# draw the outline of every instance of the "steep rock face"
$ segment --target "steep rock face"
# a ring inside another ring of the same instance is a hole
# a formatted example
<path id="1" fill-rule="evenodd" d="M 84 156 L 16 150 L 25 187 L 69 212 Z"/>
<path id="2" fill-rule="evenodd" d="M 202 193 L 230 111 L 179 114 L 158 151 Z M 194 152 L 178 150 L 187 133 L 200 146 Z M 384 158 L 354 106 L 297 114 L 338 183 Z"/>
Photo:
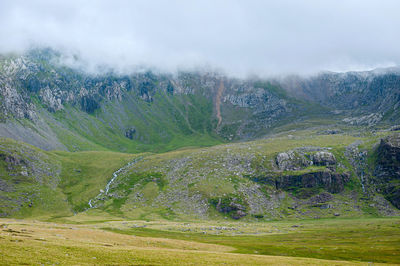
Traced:
<path id="1" fill-rule="evenodd" d="M 380 144 L 377 150 L 377 162 L 375 170 L 376 182 L 378 186 L 378 190 L 383 193 L 388 200 L 394 205 L 398 208 L 400 208 L 400 134 L 395 134 L 381 140 Z"/>
<path id="2" fill-rule="evenodd" d="M 284 190 L 295 193 L 300 192 L 299 197 L 303 198 L 307 198 L 315 194 L 321 189 L 325 190 L 331 193 L 339 193 L 343 191 L 346 183 L 350 181 L 350 175 L 347 169 L 343 169 L 343 167 L 338 165 L 337 161 L 333 153 L 324 148 L 320 147 L 307 146 L 298 148 L 284 152 L 278 153 L 274 162 L 275 163 L 274 170 L 267 171 L 264 175 L 260 175 L 251 179 L 254 181 L 274 186 L 277 190 Z M 341 168 L 340 172 L 337 168 Z"/>
<path id="3" fill-rule="evenodd" d="M 338 193 L 343 191 L 345 183 L 350 180 L 350 175 L 347 173 L 338 173 L 334 171 L 328 170 L 296 175 L 283 175 L 275 179 L 276 188 L 286 190 L 294 188 L 322 188 L 332 193 Z"/>
<path id="4" fill-rule="evenodd" d="M 279 153 L 276 158 L 276 164 L 281 171 L 296 171 L 304 169 L 310 166 L 323 166 L 330 167 L 323 170 L 306 173 L 292 174 L 282 174 L 275 177 L 275 187 L 278 189 L 290 190 L 296 188 L 322 188 L 332 193 L 338 193 L 343 191 L 345 183 L 350 180 L 350 175 L 347 173 L 336 173 L 336 158 L 332 153 L 317 147 L 305 147 L 300 149 Z"/>
<path id="5" fill-rule="evenodd" d="M 60 143 L 65 144 L 65 135 L 74 136 L 84 142 L 88 137 L 90 142 L 99 142 L 99 135 L 103 135 L 105 141 L 100 141 L 109 148 L 108 142 L 118 143 L 124 136 L 133 141 L 144 143 L 166 143 L 173 140 L 174 135 L 211 135 L 218 140 L 220 135 L 226 139 L 249 139 L 263 134 L 280 119 L 299 107 L 285 96 L 275 87 L 267 83 L 256 80 L 240 80 L 226 77 L 216 73 L 181 72 L 175 75 L 144 72 L 122 75 L 113 73 L 91 74 L 60 64 L 61 55 L 52 50 L 34 50 L 20 56 L 0 56 L 0 121 L 7 122 L 26 119 L 33 123 L 31 127 L 40 132 L 37 128 L 39 122 L 49 124 L 41 127 L 50 129 L 52 135 L 57 135 Z M 37 141 L 37 137 L 25 135 L 19 139 L 48 150 L 55 146 L 43 147 L 43 140 Z M 130 127 L 135 128 L 135 137 L 127 131 Z M 66 147 L 78 151 L 80 146 Z M 77 118 L 82 118 L 83 122 L 76 122 Z M 7 132 L 8 123 L 4 123 Z M 120 143 L 124 147 L 130 146 Z"/>
<path id="6" fill-rule="evenodd" d="M 391 122 L 399 121 L 400 105 L 400 69 L 396 68 L 390 69 L 379 69 L 371 71 L 363 72 L 331 73 L 325 73 L 306 78 L 294 76 L 277 81 L 285 90 L 298 97 L 316 102 L 334 108 L 339 112 L 343 112 L 349 116 L 345 121 L 352 124 L 374 125 L 385 119 Z"/>
<path id="7" fill-rule="evenodd" d="M 17 118 L 27 118 L 33 120 L 36 118 L 35 109 L 34 105 L 27 100 L 27 97 L 19 93 L 14 83 L 11 78 L 5 77 L 3 73 L 0 73 L 0 97 L 1 101 L 0 104 L 0 108 L 1 112 L 0 117 L 3 121 L 7 117 L 11 116 Z"/>
<path id="8" fill-rule="evenodd" d="M 46 50 L 34 50 L 19 56 L 0 56 L 0 135 L 9 137 L 18 134 L 18 139 L 45 149 L 64 148 L 71 150 L 93 149 L 104 148 L 127 152 L 137 151 L 136 147 L 142 144 L 168 144 L 184 137 L 197 139 L 201 136 L 216 142 L 223 140 L 247 140 L 264 136 L 278 127 L 285 127 L 294 122 L 302 122 L 312 118 L 332 119 L 354 125 L 374 125 L 385 122 L 391 123 L 399 120 L 400 85 L 398 72 L 325 73 L 311 78 L 292 77 L 277 81 L 254 78 L 245 80 L 228 77 L 217 73 L 197 72 L 181 72 L 175 75 L 147 72 L 124 74 L 109 73 L 91 74 L 63 65 L 61 61 L 62 56 L 57 51 Z M 42 137 L 45 133 L 55 137 L 46 148 L 46 139 Z M 136 131 L 132 139 L 127 131 L 132 126 Z M 15 131 L 21 125 L 26 129 L 23 134 Z M 29 127 L 25 126 L 28 119 Z"/>

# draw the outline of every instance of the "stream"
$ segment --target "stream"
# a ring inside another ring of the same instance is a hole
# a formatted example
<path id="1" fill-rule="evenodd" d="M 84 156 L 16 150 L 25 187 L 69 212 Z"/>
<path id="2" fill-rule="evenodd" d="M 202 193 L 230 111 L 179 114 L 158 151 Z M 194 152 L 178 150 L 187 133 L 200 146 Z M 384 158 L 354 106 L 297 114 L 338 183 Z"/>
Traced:
<path id="1" fill-rule="evenodd" d="M 102 189 L 101 192 L 94 198 L 89 200 L 88 205 L 89 205 L 89 209 L 95 207 L 93 202 L 96 200 L 101 198 L 101 196 L 106 195 L 108 194 L 111 184 L 114 182 L 121 172 L 122 172 L 128 168 L 142 159 L 142 157 L 137 157 L 139 158 L 135 158 L 135 159 L 124 166 L 120 168 L 112 174 L 112 178 L 111 179 L 107 184 L 104 191 Z"/>

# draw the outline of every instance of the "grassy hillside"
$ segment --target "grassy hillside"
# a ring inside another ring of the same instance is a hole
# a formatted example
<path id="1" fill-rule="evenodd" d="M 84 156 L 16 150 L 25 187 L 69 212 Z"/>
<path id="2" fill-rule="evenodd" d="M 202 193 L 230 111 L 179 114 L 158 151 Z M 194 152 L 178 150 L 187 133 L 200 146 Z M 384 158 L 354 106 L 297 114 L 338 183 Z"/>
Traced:
<path id="1" fill-rule="evenodd" d="M 313 218 L 330 217 L 337 215 L 348 217 L 377 216 L 397 213 L 397 211 L 379 195 L 372 193 L 368 195 L 362 191 L 361 181 L 345 153 L 349 145 L 356 142 L 363 143 L 363 150 L 371 150 L 373 145 L 385 134 L 359 136 L 343 135 L 323 135 L 310 131 L 305 131 L 252 142 L 220 145 L 201 149 L 188 149 L 145 156 L 112 184 L 109 191 L 114 195 L 105 198 L 99 202 L 98 209 L 118 216 L 133 219 L 231 219 L 235 215 L 230 211 L 218 211 L 217 204 L 241 204 L 246 215 L 240 219 L 251 220 L 263 220 L 289 218 Z M 285 189 L 277 189 L 274 184 L 276 178 L 283 176 L 294 176 L 328 171 L 326 166 L 314 166 L 292 171 L 282 171 L 275 169 L 275 158 L 279 152 L 295 149 L 300 147 L 323 147 L 333 153 L 338 161 L 336 169 L 338 173 L 348 172 L 350 177 L 342 192 L 327 193 L 328 200 L 319 203 L 319 193 L 325 195 L 326 190 L 322 187 L 289 187 Z"/>
<path id="2" fill-rule="evenodd" d="M 88 208 L 88 199 L 95 197 L 99 193 L 100 189 L 104 189 L 113 172 L 117 170 L 122 166 L 134 159 L 138 155 L 112 152 L 98 152 L 94 151 L 88 152 L 82 152 L 72 153 L 71 152 L 59 152 L 54 152 L 54 158 L 58 160 L 61 164 L 62 171 L 60 172 L 61 180 L 59 186 L 62 191 L 67 197 L 68 203 L 72 205 L 75 212 L 82 211 Z"/>
<path id="3" fill-rule="evenodd" d="M 64 145 L 71 151 L 94 150 L 109 150 L 134 153 L 146 151 L 161 152 L 188 146 L 209 146 L 221 143 L 222 139 L 213 133 L 212 106 L 210 101 L 200 95 L 181 95 L 173 96 L 162 93 L 154 95 L 154 102 L 149 103 L 139 99 L 133 92 L 129 92 L 122 102 L 116 103 L 112 101 L 104 103 L 101 110 L 97 110 L 92 115 L 72 106 L 68 106 L 63 110 L 57 112 L 53 115 L 49 114 L 46 121 Z M 132 131 L 130 136 L 125 136 L 128 131 Z"/>
<path id="4" fill-rule="evenodd" d="M 50 214 L 57 216 L 67 216 L 71 214 L 65 195 L 59 187 L 61 167 L 60 163 L 52 156 L 32 146 L 17 142 L 13 140 L 1 138 L 0 143 L 0 216 L 29 217 L 46 217 Z"/>
<path id="5" fill-rule="evenodd" d="M 307 130 L 287 133 L 252 142 L 224 144 L 206 148 L 187 148 L 170 152 L 157 154 L 147 153 L 137 154 L 119 153 L 107 151 L 67 152 L 56 151 L 46 152 L 25 144 L 2 138 L 1 146 L 2 190 L 6 192 L 0 197 L 3 203 L 1 208 L 2 216 L 27 217 L 43 216 L 59 217 L 81 212 L 96 215 L 100 212 L 115 217 L 152 220 L 157 219 L 177 220 L 210 219 L 216 220 L 237 219 L 253 221 L 262 221 L 287 218 L 318 218 L 338 216 L 345 217 L 369 217 L 393 215 L 398 214 L 398 210 L 372 189 L 367 181 L 359 179 L 359 165 L 355 165 L 357 153 L 373 153 L 374 146 L 387 132 L 360 135 L 346 134 L 325 135 L 321 130 Z M 292 153 L 305 159 L 315 156 L 318 150 L 332 154 L 336 161 L 334 166 L 318 165 L 311 165 L 285 170 L 280 169 L 277 163 L 277 155 L 283 152 Z M 108 195 L 105 193 L 106 185 L 113 177 L 113 172 L 126 166 L 109 185 Z M 318 177 L 327 175 L 331 178 L 334 186 L 328 185 L 322 180 L 315 183 Z M 94 208 L 89 208 L 88 200 L 93 200 Z"/>

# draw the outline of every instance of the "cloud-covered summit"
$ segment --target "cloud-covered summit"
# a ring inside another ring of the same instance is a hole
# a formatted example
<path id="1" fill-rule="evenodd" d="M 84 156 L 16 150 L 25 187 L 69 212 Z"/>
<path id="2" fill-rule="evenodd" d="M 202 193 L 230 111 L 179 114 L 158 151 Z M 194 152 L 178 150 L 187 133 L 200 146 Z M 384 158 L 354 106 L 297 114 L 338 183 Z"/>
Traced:
<path id="1" fill-rule="evenodd" d="M 209 66 L 222 69 L 232 74 L 244 75 L 248 74 L 269 75 L 288 73 L 311 73 L 323 70 L 341 71 L 367 69 L 377 67 L 398 65 L 400 61 L 400 18 L 398 14 L 400 2 L 387 0 L 379 1 L 356 0 L 342 1 L 318 1 L 314 0 L 288 1 L 228 1 L 218 0 L 188 1 L 179 0 L 163 1 L 125 1 L 121 0 L 105 1 L 57 1 L 47 0 L 35 1 L 1 0 L 0 5 L 0 52 L 20 51 L 35 46 L 53 47 L 71 54 L 76 54 L 91 66 L 104 65 L 124 71 L 139 66 L 151 66 L 163 71 L 172 71 L 177 69 Z"/>

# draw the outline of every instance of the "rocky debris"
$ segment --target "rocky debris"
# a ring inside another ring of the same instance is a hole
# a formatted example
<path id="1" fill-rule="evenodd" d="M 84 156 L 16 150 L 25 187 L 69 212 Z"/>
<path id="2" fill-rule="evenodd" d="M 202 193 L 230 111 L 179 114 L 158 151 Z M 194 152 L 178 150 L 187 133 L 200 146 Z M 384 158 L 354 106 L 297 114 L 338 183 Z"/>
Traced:
<path id="1" fill-rule="evenodd" d="M 276 210 L 279 206 L 279 202 L 285 198 L 285 192 L 278 192 L 268 188 L 268 187 L 257 184 L 247 182 L 239 185 L 237 190 L 240 195 L 244 198 L 248 206 L 248 213 L 254 215 L 264 213 L 268 213 L 271 215 L 276 215 L 278 214 Z"/>
<path id="2" fill-rule="evenodd" d="M 0 160 L 4 160 L 7 164 L 7 168 L 9 171 L 14 170 L 16 166 L 26 165 L 26 163 L 23 159 L 18 156 L 11 154 L 0 154 Z"/>
<path id="3" fill-rule="evenodd" d="M 377 190 L 385 195 L 385 196 L 392 204 L 398 208 L 400 208 L 400 134 L 397 133 L 382 139 L 376 152 L 377 154 L 377 159 L 374 174 L 376 177 L 374 180 L 378 186 L 377 185 Z"/>
<path id="4" fill-rule="evenodd" d="M 353 125 L 362 125 L 373 126 L 380 122 L 382 120 L 383 116 L 382 114 L 378 113 L 373 113 L 371 114 L 358 117 L 354 117 L 348 118 L 343 119 L 343 122 Z"/>
<path id="5" fill-rule="evenodd" d="M 325 203 L 332 200 L 333 198 L 333 197 L 330 193 L 326 192 L 323 192 L 319 194 L 310 198 L 308 201 L 310 204 Z"/>
<path id="6" fill-rule="evenodd" d="M 400 211 L 399 209 L 395 207 L 383 196 L 379 194 L 375 194 L 372 198 L 372 202 L 374 202 L 368 207 L 371 207 L 378 211 L 380 215 L 385 216 L 398 216 L 400 215 Z"/>
<path id="7" fill-rule="evenodd" d="M 237 210 L 237 211 L 231 214 L 231 216 L 232 218 L 237 220 L 238 219 L 239 219 L 247 215 L 247 213 L 242 210 Z"/>
<path id="8" fill-rule="evenodd" d="M 367 169 L 367 161 L 366 163 L 368 152 L 365 150 L 361 151 L 358 147 L 360 145 L 364 142 L 360 140 L 357 140 L 346 147 L 345 153 L 344 153 L 348 160 L 355 170 L 356 171 L 356 175 L 360 178 L 360 181 L 362 188 L 363 193 L 367 194 L 371 192 L 369 186 L 368 181 L 369 183 L 369 176 L 365 169 Z"/>
<path id="9" fill-rule="evenodd" d="M 4 180 L 0 178 L 0 191 L 5 192 L 11 192 L 15 191 L 14 187 Z"/>
<path id="10" fill-rule="evenodd" d="M 231 218 L 236 219 L 236 220 L 241 218 L 247 215 L 246 210 L 246 208 L 239 198 L 233 197 L 227 197 L 221 198 L 221 197 L 217 199 L 211 199 L 210 201 L 212 205 L 214 205 L 217 211 L 225 214 L 229 214 Z"/>
<path id="11" fill-rule="evenodd" d="M 43 184 L 50 186 L 51 188 L 55 188 L 59 181 L 59 175 L 61 171 L 60 164 L 49 160 L 49 158 L 46 154 L 38 152 L 34 150 L 30 147 L 24 145 L 16 146 L 12 144 L 9 146 L 0 144 L 0 160 L 5 160 L 9 174 L 17 176 L 23 176 L 27 178 L 24 180 L 31 180 Z M 16 152 L 14 148 L 18 147 Z"/>

